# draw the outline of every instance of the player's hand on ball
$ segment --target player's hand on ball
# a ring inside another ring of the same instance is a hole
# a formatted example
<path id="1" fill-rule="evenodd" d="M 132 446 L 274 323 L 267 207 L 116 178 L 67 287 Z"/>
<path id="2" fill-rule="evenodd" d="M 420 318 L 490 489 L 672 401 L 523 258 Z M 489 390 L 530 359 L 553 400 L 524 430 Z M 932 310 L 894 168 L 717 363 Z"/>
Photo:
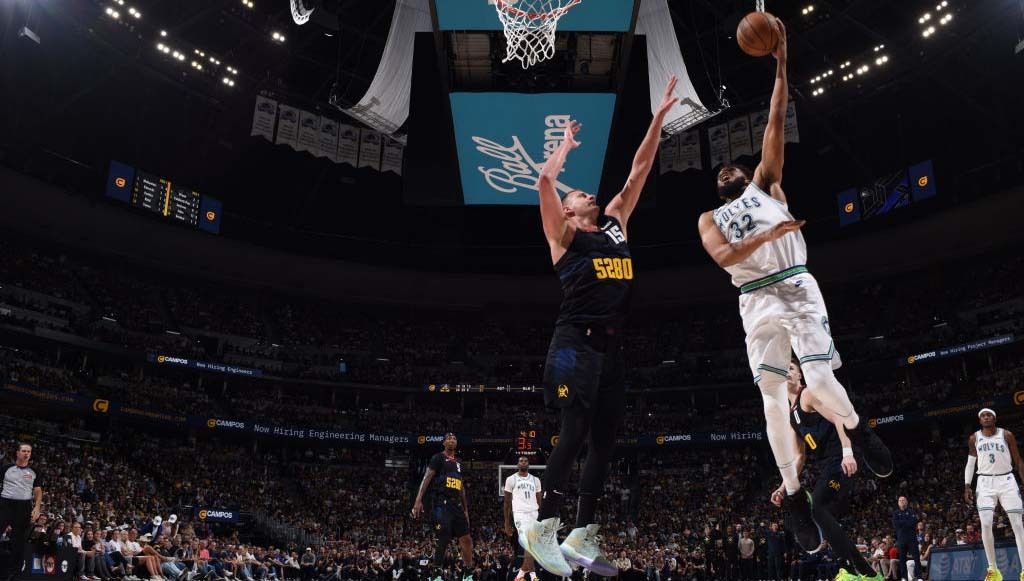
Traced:
<path id="1" fill-rule="evenodd" d="M 847 456 L 842 459 L 841 466 L 843 471 L 846 476 L 851 477 L 857 472 L 858 466 L 856 460 L 853 456 Z"/>
<path id="2" fill-rule="evenodd" d="M 678 100 L 673 93 L 678 81 L 679 80 L 674 74 L 669 80 L 664 93 L 663 98 L 655 115 L 665 115 Z"/>
<path id="3" fill-rule="evenodd" d="M 786 60 L 788 52 L 787 47 L 787 38 L 786 29 L 781 19 L 776 16 L 775 21 L 777 25 L 778 42 L 776 47 L 772 54 L 777 60 Z"/>
<path id="4" fill-rule="evenodd" d="M 411 514 L 413 518 L 419 518 L 423 511 L 423 506 L 422 502 L 416 502 L 412 509 Z"/>
<path id="5" fill-rule="evenodd" d="M 769 240 L 775 240 L 791 232 L 794 232 L 800 229 L 807 222 L 804 220 L 793 220 L 791 221 L 785 221 L 775 225 L 768 232 Z"/>

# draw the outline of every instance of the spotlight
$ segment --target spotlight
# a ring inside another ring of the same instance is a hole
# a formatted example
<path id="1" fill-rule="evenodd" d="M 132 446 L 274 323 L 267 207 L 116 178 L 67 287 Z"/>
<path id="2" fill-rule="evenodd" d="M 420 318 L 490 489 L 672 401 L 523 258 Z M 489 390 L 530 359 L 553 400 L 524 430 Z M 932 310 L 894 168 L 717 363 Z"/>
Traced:
<path id="1" fill-rule="evenodd" d="M 158 43 L 157 45 L 157 49 L 162 52 L 164 50 L 165 46 L 163 43 Z"/>
<path id="2" fill-rule="evenodd" d="M 137 10 L 132 14 L 136 19 L 140 19 L 142 15 L 140 11 Z"/>
<path id="3" fill-rule="evenodd" d="M 943 25 L 947 24 L 948 22 L 952 20 L 953 15 L 952 13 L 948 13 L 941 19 L 940 20 L 940 24 Z"/>
<path id="4" fill-rule="evenodd" d="M 162 37 L 166 37 L 167 36 L 167 32 L 165 30 L 161 30 L 160 32 L 160 36 Z"/>
<path id="5" fill-rule="evenodd" d="M 185 55 L 180 53 L 179 52 L 178 59 L 180 61 L 184 61 L 185 59 Z"/>

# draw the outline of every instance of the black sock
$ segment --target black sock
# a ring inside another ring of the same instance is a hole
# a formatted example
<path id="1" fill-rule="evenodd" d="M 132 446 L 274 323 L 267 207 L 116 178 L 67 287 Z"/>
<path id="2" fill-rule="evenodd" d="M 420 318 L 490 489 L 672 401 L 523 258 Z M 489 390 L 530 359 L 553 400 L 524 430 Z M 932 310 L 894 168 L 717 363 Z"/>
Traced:
<path id="1" fill-rule="evenodd" d="M 547 518 L 559 517 L 564 500 L 564 493 L 553 489 L 550 489 L 543 492 L 543 496 L 539 514 L 539 520 L 546 520 Z"/>
<path id="2" fill-rule="evenodd" d="M 585 527 L 590 524 L 594 524 L 594 517 L 596 509 L 597 495 L 590 493 L 579 493 L 578 507 L 575 528 Z"/>
<path id="3" fill-rule="evenodd" d="M 839 558 L 852 564 L 857 573 L 861 575 L 874 576 L 875 572 L 857 549 L 855 545 L 832 514 L 824 509 L 816 508 L 813 514 L 816 521 L 822 530 L 824 538 L 828 541 Z"/>

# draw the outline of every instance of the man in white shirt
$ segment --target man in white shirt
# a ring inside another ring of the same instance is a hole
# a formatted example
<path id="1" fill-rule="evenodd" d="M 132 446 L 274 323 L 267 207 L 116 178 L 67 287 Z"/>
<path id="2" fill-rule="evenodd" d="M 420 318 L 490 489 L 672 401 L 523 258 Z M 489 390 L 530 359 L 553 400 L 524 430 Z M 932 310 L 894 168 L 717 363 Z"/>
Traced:
<path id="1" fill-rule="evenodd" d="M 522 581 L 528 574 L 532 581 L 536 581 L 537 576 L 534 570 L 534 560 L 532 556 L 524 551 L 518 539 L 515 531 L 522 533 L 524 525 L 537 520 L 542 494 L 542 487 L 540 479 L 529 473 L 529 459 L 525 456 L 520 456 L 517 465 L 518 471 L 512 474 L 506 479 L 504 487 L 504 525 L 505 533 L 512 539 L 516 558 L 522 558 L 521 570 L 517 573 L 516 581 Z"/>

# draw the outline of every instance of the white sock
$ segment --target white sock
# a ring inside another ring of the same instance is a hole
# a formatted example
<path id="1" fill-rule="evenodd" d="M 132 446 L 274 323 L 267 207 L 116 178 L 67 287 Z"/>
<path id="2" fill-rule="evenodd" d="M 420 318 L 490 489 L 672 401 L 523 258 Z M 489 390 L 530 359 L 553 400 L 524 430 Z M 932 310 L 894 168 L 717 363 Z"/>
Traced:
<path id="1" fill-rule="evenodd" d="M 984 549 L 988 563 L 988 567 L 993 569 L 997 568 L 993 528 L 994 510 L 979 510 L 979 515 L 981 522 L 981 526 L 982 538 Z"/>
<path id="2" fill-rule="evenodd" d="M 1019 557 L 1024 564 L 1024 521 L 1022 521 L 1022 513 L 1008 513 L 1008 517 L 1013 530 L 1018 551 Z"/>
<path id="3" fill-rule="evenodd" d="M 906 561 L 907 573 L 907 577 L 908 581 L 914 581 L 915 577 L 915 564 L 913 560 Z"/>
<path id="4" fill-rule="evenodd" d="M 854 408 L 846 390 L 835 377 L 830 361 L 815 361 L 802 364 L 801 369 L 807 384 L 807 389 L 813 393 L 823 405 L 841 417 L 843 425 L 850 430 L 856 428 L 859 423 L 859 417 Z"/>
<path id="5" fill-rule="evenodd" d="M 793 432 L 789 422 L 789 402 L 787 392 L 786 377 L 767 370 L 762 370 L 762 375 L 758 385 L 762 395 L 767 435 L 787 493 L 791 495 L 799 491 L 801 486 L 795 463 L 796 452 L 793 437 Z"/>

